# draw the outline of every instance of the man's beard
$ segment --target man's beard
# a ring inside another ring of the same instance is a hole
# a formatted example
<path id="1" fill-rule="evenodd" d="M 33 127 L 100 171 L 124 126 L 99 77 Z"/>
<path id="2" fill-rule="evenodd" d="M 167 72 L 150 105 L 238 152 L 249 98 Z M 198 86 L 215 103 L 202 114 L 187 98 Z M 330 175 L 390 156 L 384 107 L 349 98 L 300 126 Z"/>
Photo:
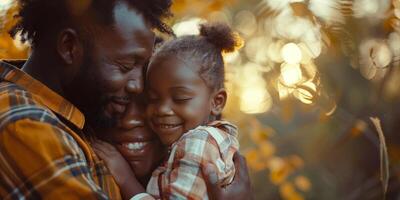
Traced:
<path id="1" fill-rule="evenodd" d="M 110 102 L 110 98 L 101 91 L 101 87 L 91 70 L 96 67 L 91 56 L 85 56 L 83 64 L 81 68 L 76 77 L 73 81 L 71 85 L 66 91 L 67 94 L 70 98 L 73 104 L 80 109 L 83 113 L 86 119 L 85 126 L 86 127 L 88 126 L 94 129 L 107 129 L 115 127 L 117 124 L 117 118 L 112 116 L 108 116 L 105 111 L 106 105 Z"/>
<path id="2" fill-rule="evenodd" d="M 106 114 L 105 110 L 105 106 L 109 103 L 110 99 L 110 98 L 103 96 L 100 99 L 99 103 L 96 107 L 92 106 L 91 105 L 92 108 L 87 110 L 85 114 L 88 124 L 85 124 L 90 126 L 95 129 L 107 129 L 111 128 L 116 127 L 117 123 L 117 117 L 109 116 Z"/>

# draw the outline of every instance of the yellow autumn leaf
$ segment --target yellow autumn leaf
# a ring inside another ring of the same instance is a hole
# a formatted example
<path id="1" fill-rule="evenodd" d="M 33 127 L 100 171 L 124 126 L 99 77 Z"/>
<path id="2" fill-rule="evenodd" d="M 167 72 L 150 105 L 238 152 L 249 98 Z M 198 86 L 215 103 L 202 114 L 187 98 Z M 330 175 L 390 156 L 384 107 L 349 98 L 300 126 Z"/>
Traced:
<path id="1" fill-rule="evenodd" d="M 307 177 L 303 176 L 300 175 L 295 178 L 294 182 L 297 187 L 298 188 L 303 191 L 309 191 L 311 187 L 311 183 Z"/>
<path id="2" fill-rule="evenodd" d="M 259 144 L 262 141 L 266 140 L 267 137 L 266 137 L 262 131 L 257 129 L 257 130 L 252 131 L 250 134 L 252 140 L 255 144 Z"/>
<path id="3" fill-rule="evenodd" d="M 292 183 L 288 182 L 284 182 L 279 188 L 280 193 L 283 198 L 283 199 L 288 200 L 303 200 L 304 198 L 301 194 L 296 191 Z"/>
<path id="4" fill-rule="evenodd" d="M 278 185 L 284 182 L 288 176 L 292 171 L 292 169 L 283 159 L 276 157 L 270 160 L 268 166 L 270 170 L 270 174 L 269 176 L 272 183 Z"/>
<path id="5" fill-rule="evenodd" d="M 271 142 L 267 141 L 263 141 L 259 143 L 259 146 L 260 152 L 263 158 L 268 158 L 272 156 L 275 152 L 276 151 L 275 147 Z"/>
<path id="6" fill-rule="evenodd" d="M 295 168 L 302 168 L 304 166 L 304 162 L 302 158 L 296 155 L 291 155 L 293 156 L 288 157 L 288 162 Z"/>
<path id="7" fill-rule="evenodd" d="M 244 153 L 245 158 L 246 156 L 247 163 L 250 168 L 255 171 L 259 171 L 264 169 L 267 168 L 267 164 L 266 163 L 261 161 L 259 157 L 259 152 L 255 149 L 250 149 Z"/>

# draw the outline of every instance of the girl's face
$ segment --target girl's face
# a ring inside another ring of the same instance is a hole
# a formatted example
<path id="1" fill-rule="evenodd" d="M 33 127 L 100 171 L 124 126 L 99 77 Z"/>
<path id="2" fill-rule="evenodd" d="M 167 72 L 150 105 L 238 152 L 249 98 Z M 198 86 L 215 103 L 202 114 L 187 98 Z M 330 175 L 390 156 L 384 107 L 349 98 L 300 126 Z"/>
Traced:
<path id="1" fill-rule="evenodd" d="M 185 62 L 171 56 L 155 58 L 149 67 L 147 77 L 147 90 L 148 100 L 147 115 L 150 127 L 155 131 L 163 143 L 168 146 L 175 142 L 185 132 L 207 122 L 211 113 L 212 102 L 211 91 L 199 74 L 194 69 L 196 64 L 189 61 Z"/>
<path id="2" fill-rule="evenodd" d="M 102 139 L 109 142 L 114 145 L 129 163 L 132 169 L 141 182 L 145 185 L 152 172 L 160 163 L 164 157 L 166 150 L 157 137 L 145 123 L 145 104 L 138 96 L 133 103 L 132 101 L 128 106 L 123 118 L 121 119 L 116 127 L 109 130 L 105 130 Z"/>

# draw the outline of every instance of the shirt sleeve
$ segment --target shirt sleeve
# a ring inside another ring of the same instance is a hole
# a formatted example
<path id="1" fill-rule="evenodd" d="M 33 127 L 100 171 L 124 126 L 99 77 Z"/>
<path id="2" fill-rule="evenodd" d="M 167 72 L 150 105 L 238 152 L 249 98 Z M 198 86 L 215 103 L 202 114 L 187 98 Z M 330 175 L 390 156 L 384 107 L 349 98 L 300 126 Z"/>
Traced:
<path id="1" fill-rule="evenodd" d="M 207 163 L 217 165 L 218 162 L 222 162 L 220 156 L 219 148 L 215 140 L 204 130 L 197 130 L 191 134 L 186 136 L 185 139 L 178 143 L 173 164 L 172 171 L 166 179 L 167 183 L 163 183 L 163 192 L 162 196 L 165 196 L 169 199 L 204 199 L 207 195 L 207 190 L 205 182 L 202 176 L 201 170 Z"/>
<path id="2" fill-rule="evenodd" d="M 37 121 L 29 119 L 21 119 L 4 127 L 0 132 L 0 176 L 4 185 L 0 188 L 0 194 L 7 199 L 94 199 L 108 199 L 99 186 L 94 183 L 88 166 L 83 153 L 74 139 L 67 133 L 61 129 L 49 123 Z"/>

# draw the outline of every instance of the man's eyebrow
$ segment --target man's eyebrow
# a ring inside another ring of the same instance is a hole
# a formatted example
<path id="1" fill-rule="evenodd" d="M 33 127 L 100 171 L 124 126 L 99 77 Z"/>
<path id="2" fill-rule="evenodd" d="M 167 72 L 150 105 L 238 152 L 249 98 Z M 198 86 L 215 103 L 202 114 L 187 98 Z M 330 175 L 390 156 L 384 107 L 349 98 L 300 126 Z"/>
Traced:
<path id="1" fill-rule="evenodd" d="M 133 50 L 122 53 L 124 54 L 120 56 L 120 59 L 126 60 L 133 59 L 146 59 L 147 50 L 144 48 L 136 48 Z"/>

